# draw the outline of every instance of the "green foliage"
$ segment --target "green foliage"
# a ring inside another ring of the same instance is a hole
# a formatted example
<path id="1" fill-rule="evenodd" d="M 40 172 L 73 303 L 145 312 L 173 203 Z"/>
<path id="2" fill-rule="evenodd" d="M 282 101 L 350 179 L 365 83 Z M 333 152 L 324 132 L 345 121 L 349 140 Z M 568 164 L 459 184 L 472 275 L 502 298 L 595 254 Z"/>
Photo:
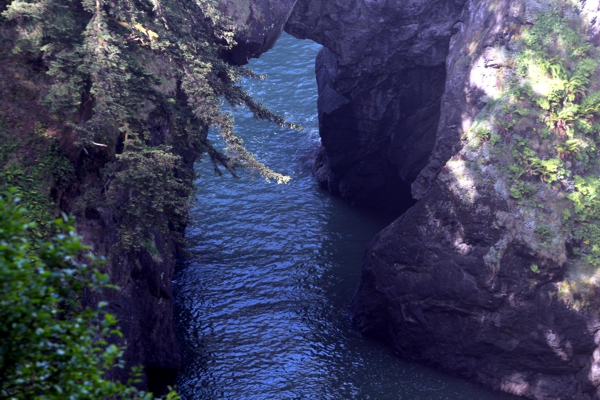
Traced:
<path id="1" fill-rule="evenodd" d="M 491 132 L 488 126 L 478 125 L 474 130 L 475 135 L 482 140 L 486 141 L 490 138 Z"/>
<path id="2" fill-rule="evenodd" d="M 526 183 L 523 181 L 517 181 L 510 187 L 509 191 L 512 197 L 516 199 L 521 199 L 526 198 L 533 194 L 536 190 L 534 186 Z"/>
<path id="3" fill-rule="evenodd" d="M 531 271 L 536 274 L 539 274 L 540 273 L 539 266 L 535 264 L 532 264 L 530 267 Z"/>
<path id="4" fill-rule="evenodd" d="M 564 209 L 562 213 L 562 217 L 563 223 L 564 224 L 568 223 L 571 219 L 573 215 L 570 209 Z"/>
<path id="5" fill-rule="evenodd" d="M 497 134 L 491 134 L 490 139 L 490 144 L 493 146 L 501 142 L 501 136 Z"/>
<path id="6" fill-rule="evenodd" d="M 546 4 L 551 11 L 540 13 L 532 18 L 533 24 L 522 25 L 519 32 L 515 32 L 510 44 L 486 49 L 492 56 L 503 60 L 495 81 L 485 88 L 488 96 L 493 97 L 475 119 L 470 130 L 462 137 L 469 139 L 460 155 L 466 160 L 461 169 L 449 167 L 457 180 L 466 166 L 473 183 L 486 194 L 495 193 L 501 199 L 506 199 L 506 187 L 510 195 L 509 206 L 517 206 L 512 217 L 517 223 L 511 227 L 511 233 L 530 245 L 540 258 L 551 259 L 561 263 L 570 258 L 568 265 L 600 267 L 600 167 L 598 148 L 600 141 L 600 92 L 598 84 L 600 77 L 598 48 L 587 42 L 589 21 L 584 21 L 575 5 L 557 0 Z M 494 166 L 482 174 L 468 163 L 479 163 Z M 568 246 L 550 246 L 558 243 L 558 238 L 567 242 Z M 532 264 L 531 270 L 537 274 L 540 268 Z"/>
<path id="7" fill-rule="evenodd" d="M 534 231 L 539 237 L 542 242 L 547 243 L 553 236 L 553 234 L 551 230 L 548 226 L 544 224 L 541 224 L 536 227 Z"/>
<path id="8" fill-rule="evenodd" d="M 558 179 L 559 173 L 559 169 L 562 165 L 561 160 L 553 158 L 543 160 L 537 157 L 533 156 L 528 159 L 530 166 L 530 172 L 534 175 L 539 176 L 543 182 L 553 183 Z"/>
<path id="9" fill-rule="evenodd" d="M 12 191 L 0 199 L 0 397 L 15 399 L 105 399 L 113 398 L 151 399 L 152 395 L 141 392 L 129 385 L 105 380 L 103 376 L 108 369 L 123 367 L 120 357 L 122 349 L 105 341 L 111 335 L 122 335 L 114 326 L 117 320 L 99 305 L 98 309 L 82 308 L 79 301 L 84 289 L 99 289 L 107 286 L 108 277 L 98 272 L 98 261 L 91 254 L 83 255 L 89 250 L 75 233 L 71 220 L 64 218 L 52 222 L 58 234 L 49 240 L 39 240 L 35 244 L 28 238 L 27 231 L 35 228 L 35 223 L 27 222 L 27 215 Z M 169 398 L 174 399 L 177 395 L 171 394 Z"/>
<path id="10" fill-rule="evenodd" d="M 184 224 L 193 176 L 182 176 L 180 157 L 181 152 L 206 152 L 220 174 L 223 167 L 234 175 L 237 167 L 258 171 L 265 179 L 283 183 L 290 178 L 270 170 L 246 150 L 241 139 L 233 133 L 233 118 L 221 110 L 223 100 L 233 107 L 245 106 L 259 118 L 292 128 L 296 127 L 253 100 L 240 84 L 242 77 L 258 77 L 248 69 L 228 64 L 222 57 L 234 44 L 233 36 L 238 28 L 218 11 L 218 0 L 160 0 L 149 2 L 142 0 L 11 0 L 1 16 L 2 28 L 11 33 L 9 51 L 1 56 L 21 64 L 35 65 L 47 82 L 42 102 L 57 125 L 75 133 L 77 143 L 90 158 L 103 159 L 105 184 L 101 192 L 86 196 L 111 206 L 119 219 L 125 221 L 120 231 L 122 248 L 133 249 L 144 247 L 154 251 L 150 232 L 158 219 L 160 232 L 167 227 L 176 231 Z M 221 154 L 207 139 L 207 127 L 216 127 L 226 142 L 226 154 Z M 30 171 L 24 171 L 24 176 L 31 176 Z M 179 201 L 176 196 L 188 197 Z"/>
<path id="11" fill-rule="evenodd" d="M 546 6 L 547 12 L 540 12 L 532 18 L 533 24 L 524 25 L 512 39 L 511 54 L 514 58 L 507 62 L 506 71 L 498 81 L 505 90 L 480 113 L 472 127 L 474 148 L 486 140 L 495 147 L 491 152 L 494 162 L 499 163 L 511 197 L 534 219 L 537 226 L 535 232 L 545 250 L 556 233 L 549 229 L 556 223 L 562 223 L 563 234 L 571 236 L 576 254 L 573 261 L 577 264 L 600 266 L 600 168 L 598 149 L 600 142 L 600 91 L 598 87 L 600 55 L 598 49 L 587 41 L 589 24 L 584 21 L 576 5 L 559 0 L 554 0 Z M 543 221 L 542 218 L 555 218 L 552 213 L 539 213 L 539 203 L 562 207 L 558 211 L 560 221 Z M 491 126 L 483 135 L 479 130 L 481 126 Z"/>
<path id="12" fill-rule="evenodd" d="M 573 202 L 575 214 L 575 219 L 577 223 L 573 236 L 577 240 L 581 243 L 582 259 L 584 263 L 595 267 L 600 266 L 600 197 L 600 180 L 594 175 L 588 175 L 584 177 L 574 176 L 575 190 L 567 196 Z"/>
<path id="13" fill-rule="evenodd" d="M 179 178 L 175 172 L 180 169 L 181 158 L 173 154 L 168 146 L 150 147 L 139 141 L 131 141 L 123 153 L 117 155 L 117 161 L 108 165 L 103 175 L 111 181 L 106 194 L 109 205 L 125 216 L 120 228 L 121 248 L 128 250 L 139 250 L 142 245 L 152 253 L 157 254 L 152 232 L 145 223 L 140 225 L 140 221 L 152 221 L 152 229 L 165 234 L 171 232 L 181 232 L 187 220 L 187 210 L 189 206 L 189 200 L 194 192 L 193 180 Z M 169 219 L 159 217 L 168 214 Z"/>
<path id="14" fill-rule="evenodd" d="M 52 189 L 64 190 L 72 180 L 74 172 L 71 163 L 65 157 L 61 155 L 56 140 L 52 137 L 47 135 L 42 125 L 38 124 L 30 136 L 23 137 L 10 135 L 0 123 L 0 189 L 14 188 L 31 214 L 31 219 L 36 222 L 35 228 L 31 228 L 28 232 L 32 235 L 47 238 L 57 233 L 54 225 L 48 222 L 54 219 L 55 205 L 49 196 Z"/>

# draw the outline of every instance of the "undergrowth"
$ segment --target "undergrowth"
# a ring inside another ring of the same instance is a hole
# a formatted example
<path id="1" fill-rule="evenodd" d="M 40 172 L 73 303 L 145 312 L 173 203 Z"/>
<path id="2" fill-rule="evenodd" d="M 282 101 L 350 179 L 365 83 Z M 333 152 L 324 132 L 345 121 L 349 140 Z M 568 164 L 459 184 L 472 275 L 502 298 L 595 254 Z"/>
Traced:
<path id="1" fill-rule="evenodd" d="M 40 124 L 36 125 L 31 136 L 12 136 L 7 132 L 4 121 L 0 121 L 0 190 L 14 188 L 15 196 L 19 197 L 29 213 L 29 218 L 36 223 L 34 228 L 29 230 L 28 234 L 44 240 L 58 233 L 55 224 L 51 223 L 54 219 L 58 211 L 51 192 L 63 190 L 71 183 L 74 176 L 74 172 L 71 162 L 61 154 L 58 144 L 55 138 L 46 134 L 44 127 Z"/>
<path id="2" fill-rule="evenodd" d="M 506 182 L 509 196 L 522 209 L 539 210 L 547 206 L 543 199 L 551 192 L 556 205 L 560 203 L 561 225 L 569 243 L 571 264 L 594 269 L 600 266 L 600 164 L 598 160 L 598 148 L 600 144 L 600 95 L 598 63 L 599 51 L 587 41 L 587 24 L 574 6 L 557 1 L 536 15 L 532 25 L 524 25 L 513 40 L 513 53 L 506 65 L 508 79 L 504 80 L 505 90 L 500 97 L 492 98 L 476 119 L 468 135 L 480 146 L 492 147 L 492 163 L 498 166 Z M 537 218 L 535 231 L 539 248 L 548 247 L 557 233 L 542 219 Z"/>
<path id="3" fill-rule="evenodd" d="M 513 175 L 513 182 L 521 172 L 546 183 L 565 195 L 572 203 L 572 210 L 566 208 L 563 213 L 566 222 L 573 217 L 572 236 L 577 244 L 575 252 L 580 253 L 582 262 L 593 267 L 600 267 L 600 201 L 597 197 L 600 192 L 598 153 L 597 148 L 600 141 L 600 91 L 591 78 L 597 77 L 598 51 L 586 41 L 587 33 L 584 25 L 576 18 L 570 19 L 563 16 L 564 10 L 556 8 L 553 12 L 538 14 L 534 26 L 523 32 L 524 47 L 517 57 L 517 66 L 520 79 L 514 83 L 512 90 L 519 100 L 525 102 L 536 118 L 535 123 L 523 138 L 517 138 L 517 145 L 512 152 L 519 172 Z M 532 145 L 531 136 L 538 141 L 535 151 Z M 506 112 L 515 114 L 515 106 Z"/>

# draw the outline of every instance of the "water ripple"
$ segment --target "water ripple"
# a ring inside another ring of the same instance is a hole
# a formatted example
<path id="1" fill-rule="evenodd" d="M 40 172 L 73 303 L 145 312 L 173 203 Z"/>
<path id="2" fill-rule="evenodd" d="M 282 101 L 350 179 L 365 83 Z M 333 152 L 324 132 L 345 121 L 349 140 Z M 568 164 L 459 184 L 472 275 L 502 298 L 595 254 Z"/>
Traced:
<path id="1" fill-rule="evenodd" d="M 313 59 L 320 47 L 316 44 L 284 35 L 274 50 L 252 64 L 255 71 L 271 76 L 266 82 L 248 82 L 251 93 L 277 112 L 290 115 L 291 120 L 306 127 L 301 133 L 277 128 L 270 124 L 258 123 L 243 109 L 236 113 L 237 127 L 248 148 L 271 167 L 294 178 L 289 185 L 268 184 L 247 174 L 238 179 L 215 177 L 207 162 L 199 164 L 198 199 L 191 211 L 192 221 L 187 231 L 191 256 L 176 276 L 175 285 L 178 326 L 184 357 L 184 367 L 177 385 L 183 399 L 499 399 L 508 397 L 396 358 L 388 348 L 364 338 L 352 329 L 345 310 L 359 278 L 363 250 L 370 239 L 389 222 L 385 216 L 353 209 L 319 189 L 310 175 L 307 162 L 318 141 Z"/>

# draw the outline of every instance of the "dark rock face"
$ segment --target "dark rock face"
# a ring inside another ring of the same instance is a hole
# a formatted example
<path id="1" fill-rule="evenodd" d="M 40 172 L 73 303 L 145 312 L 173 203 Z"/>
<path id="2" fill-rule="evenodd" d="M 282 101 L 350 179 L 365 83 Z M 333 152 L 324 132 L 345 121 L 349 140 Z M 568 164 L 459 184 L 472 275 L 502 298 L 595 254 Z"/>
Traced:
<path id="1" fill-rule="evenodd" d="M 119 242 L 120 217 L 104 205 L 79 211 L 76 205 L 82 193 L 102 190 L 103 182 L 100 178 L 99 170 L 107 159 L 101 150 L 90 150 L 87 154 L 79 151 L 81 163 L 85 157 L 87 166 L 80 171 L 77 183 L 62 196 L 60 208 L 70 213 L 75 212 L 77 231 L 96 256 L 102 256 L 109 260 L 102 268 L 103 272 L 109 275 L 111 284 L 119 286 L 119 291 L 86 292 L 82 305 L 94 307 L 101 301 L 109 302 L 108 311 L 117 318 L 119 328 L 124 336 L 117 343 L 126 347 L 122 358 L 125 362 L 125 369 L 111 369 L 108 378 L 125 381 L 130 377 L 131 367 L 142 366 L 141 382 L 137 385 L 142 389 L 151 391 L 157 395 L 166 394 L 168 385 L 174 385 L 181 363 L 181 355 L 175 332 L 173 316 L 173 296 L 171 283 L 181 244 L 176 242 L 173 238 L 158 230 L 151 232 L 155 240 L 157 255 L 152 256 L 146 248 L 135 251 L 116 251 L 114 245 Z M 165 119 L 157 119 L 151 130 L 151 139 L 154 145 L 165 144 L 171 145 L 176 153 L 182 157 L 182 175 L 191 174 L 194 162 L 201 153 L 198 149 L 183 148 L 169 133 L 169 122 Z M 155 217 L 165 219 L 164 214 Z"/>
<path id="2" fill-rule="evenodd" d="M 412 194 L 415 199 L 419 199 L 425 195 L 435 181 L 439 172 L 449 159 L 461 149 L 460 137 L 469 127 L 475 117 L 486 104 L 482 87 L 493 83 L 484 82 L 474 83 L 469 79 L 474 68 L 473 61 L 488 49 L 495 45 L 507 46 L 513 31 L 509 15 L 511 4 L 518 9 L 524 9 L 522 2 L 499 1 L 488 11 L 489 4 L 468 2 L 458 20 L 453 26 L 446 62 L 447 77 L 441 102 L 440 116 L 433 149 L 427 162 L 419 172 L 412 186 Z M 499 66 L 492 63 L 486 63 L 486 69 L 496 71 Z"/>
<path id="3" fill-rule="evenodd" d="M 163 258 L 162 262 L 157 262 L 148 254 L 140 253 L 111 259 L 103 271 L 111 277 L 111 283 L 119 286 L 120 290 L 116 292 L 106 290 L 101 293 L 90 292 L 85 296 L 84 305 L 95 306 L 100 301 L 109 301 L 109 312 L 117 317 L 124 339 L 119 343 L 127 347 L 122 358 L 126 364 L 126 369 L 113 369 L 110 378 L 125 381 L 129 378 L 130 368 L 140 365 L 143 369 L 142 381 L 139 386 L 158 394 L 163 394 L 168 385 L 173 385 L 180 367 L 181 357 L 174 329 L 171 281 L 175 266 L 176 249 L 174 244 L 162 240 L 164 247 L 158 249 Z M 110 255 L 111 246 L 118 241 L 116 234 L 118 226 L 106 210 L 87 209 L 84 215 L 77 215 L 77 230 L 96 255 Z"/>
<path id="4" fill-rule="evenodd" d="M 592 399 L 599 382 L 593 357 L 599 337 L 596 333 L 600 327 L 596 314 L 575 312 L 557 299 L 557 282 L 561 281 L 565 269 L 552 261 L 540 265 L 541 273 L 537 274 L 530 269 L 531 264 L 539 261 L 526 245 L 516 240 L 508 243 L 496 269 L 486 266 L 482 261 L 493 245 L 501 239 L 504 228 L 490 229 L 495 223 L 495 213 L 509 211 L 505 204 L 483 197 L 473 204 L 459 203 L 454 195 L 436 183 L 430 192 L 416 205 L 377 236 L 366 252 L 360 285 L 351 305 L 355 321 L 360 330 L 388 342 L 403 357 L 423 361 L 447 371 L 476 380 L 494 388 L 537 399 Z"/>
<path id="5" fill-rule="evenodd" d="M 123 357 L 127 368 L 112 370 L 110 378 L 125 381 L 130 377 L 130 368 L 137 366 L 143 367 L 142 381 L 138 387 L 159 394 L 165 394 L 168 385 L 173 385 L 180 369 L 181 355 L 174 328 L 172 280 L 180 245 L 167 235 L 157 230 L 150 233 L 154 236 L 157 253 L 153 256 L 145 249 L 123 253 L 112 248 L 119 240 L 118 232 L 122 221 L 107 207 L 88 208 L 76 213 L 78 198 L 90 191 L 101 191 L 104 184 L 99 171 L 110 158 L 100 150 L 90 150 L 88 155 L 71 145 L 72 141 L 66 140 L 62 143 L 64 152 L 77 163 L 86 163 L 85 172 L 80 172 L 77 182 L 61 199 L 61 209 L 69 213 L 75 212 L 77 221 L 77 231 L 97 256 L 103 256 L 110 260 L 103 268 L 110 277 L 111 283 L 120 287 L 119 291 L 88 292 L 83 300 L 84 305 L 95 306 L 101 301 L 109 302 L 109 312 L 117 317 L 124 338 L 118 343 L 126 347 Z M 243 1 L 223 0 L 220 4 L 221 11 L 232 18 L 238 25 L 243 27 L 236 38 L 238 45 L 224 56 L 234 63 L 245 65 L 250 57 L 258 57 L 273 46 L 283 30 L 284 25 L 296 0 L 272 1 Z M 194 163 L 200 154 L 200 149 L 186 148 L 169 134 L 169 118 L 158 118 L 152 122 L 150 140 L 153 146 L 165 144 L 173 147 L 175 153 L 182 157 L 182 177 L 192 173 Z M 164 214 L 155 218 L 167 218 Z"/>
<path id="6" fill-rule="evenodd" d="M 484 107 L 501 65 L 492 55 L 491 48 L 512 51 L 511 38 L 527 22 L 526 2 L 497 1 L 492 8 L 488 2 L 467 1 L 461 16 L 454 23 L 447 54 L 445 86 L 439 111 L 439 122 L 429 158 L 412 183 L 412 194 L 420 201 L 376 237 L 366 250 L 360 285 L 351 304 L 354 320 L 360 330 L 387 342 L 403 357 L 422 361 L 449 372 L 476 380 L 494 388 L 535 399 L 600 399 L 600 323 L 598 317 L 598 296 L 592 292 L 587 308 L 578 308 L 560 299 L 562 291 L 569 282 L 564 278 L 568 268 L 566 257 L 551 257 L 540 253 L 527 235 L 514 232 L 524 230 L 516 216 L 520 210 L 515 201 L 493 182 L 482 184 L 475 175 L 469 175 L 468 163 L 475 164 L 486 155 L 462 149 L 461 136 L 467 132 L 477 114 Z"/>
<path id="7" fill-rule="evenodd" d="M 465 1 L 414 1 L 399 3 L 388 1 L 367 1 L 327 2 L 319 0 L 298 0 L 285 28 L 288 33 L 300 38 L 309 38 L 325 46 L 315 63 L 319 92 L 318 113 L 323 148 L 316 164 L 316 174 L 322 186 L 341 196 L 352 204 L 382 208 L 397 211 L 407 208 L 413 202 L 408 189 L 425 166 L 434 147 L 446 77 L 445 65 L 450 38 Z"/>

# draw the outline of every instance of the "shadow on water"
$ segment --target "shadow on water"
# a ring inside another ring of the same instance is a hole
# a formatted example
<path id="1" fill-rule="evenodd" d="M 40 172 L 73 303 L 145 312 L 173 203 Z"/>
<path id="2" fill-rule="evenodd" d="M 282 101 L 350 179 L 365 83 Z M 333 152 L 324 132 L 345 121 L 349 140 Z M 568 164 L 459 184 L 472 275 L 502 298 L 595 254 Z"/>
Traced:
<path id="1" fill-rule="evenodd" d="M 273 50 L 251 64 L 256 72 L 271 75 L 267 82 L 249 82 L 250 92 L 281 114 L 294 113 L 290 119 L 306 127 L 300 134 L 253 121 L 250 114 L 239 111 L 236 115 L 237 126 L 248 148 L 275 170 L 289 175 L 294 179 L 287 185 L 269 184 L 250 176 L 237 179 L 215 177 L 208 163 L 199 164 L 198 199 L 191 212 L 191 222 L 187 232 L 191 256 L 180 268 L 175 281 L 177 327 L 184 357 L 183 369 L 178 381 L 178 389 L 184 399 L 351 399 L 502 399 L 511 397 L 397 358 L 383 345 L 364 338 L 352 328 L 346 308 L 359 280 L 362 255 L 370 239 L 391 221 L 388 217 L 369 211 L 352 208 L 318 188 L 306 164 L 307 154 L 318 142 L 313 59 L 321 46 L 284 35 Z"/>

